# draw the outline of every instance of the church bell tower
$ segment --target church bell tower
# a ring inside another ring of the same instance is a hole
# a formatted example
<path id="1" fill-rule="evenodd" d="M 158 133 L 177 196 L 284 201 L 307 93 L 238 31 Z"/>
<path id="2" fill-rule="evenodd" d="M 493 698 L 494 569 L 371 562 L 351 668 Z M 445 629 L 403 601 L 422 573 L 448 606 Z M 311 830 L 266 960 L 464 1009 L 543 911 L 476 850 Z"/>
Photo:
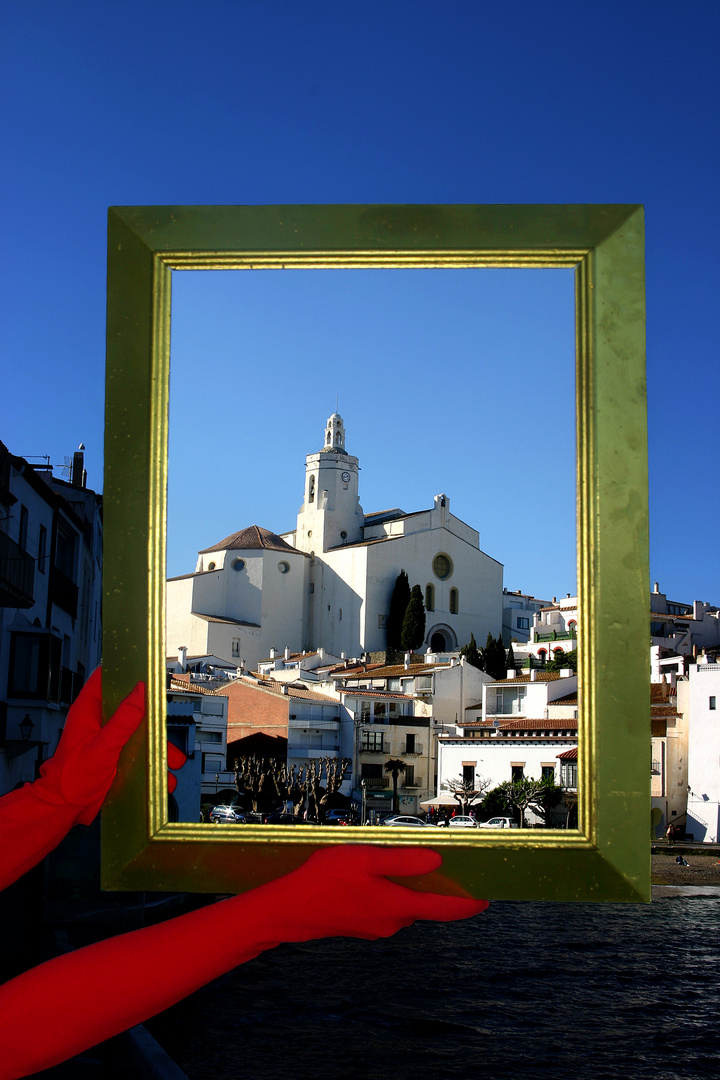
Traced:
<path id="1" fill-rule="evenodd" d="M 300 550 L 322 552 L 361 540 L 364 517 L 358 494 L 358 459 L 345 451 L 345 430 L 342 417 L 335 413 L 327 419 L 322 450 L 306 457 L 306 467 L 304 501 L 297 518 L 296 545 Z"/>

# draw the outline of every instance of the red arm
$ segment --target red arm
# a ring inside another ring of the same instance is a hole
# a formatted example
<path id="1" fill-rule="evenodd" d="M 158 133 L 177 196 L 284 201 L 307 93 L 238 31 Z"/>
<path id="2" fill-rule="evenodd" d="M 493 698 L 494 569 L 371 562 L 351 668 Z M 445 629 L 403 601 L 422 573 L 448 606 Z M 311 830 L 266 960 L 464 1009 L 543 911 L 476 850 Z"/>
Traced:
<path id="1" fill-rule="evenodd" d="M 347 936 L 373 939 L 390 935 L 418 919 L 451 920 L 473 916 L 488 906 L 486 902 L 419 892 L 389 881 L 385 875 L 413 876 L 437 869 L 442 861 L 439 853 L 426 849 L 343 845 L 316 852 L 300 869 L 255 890 L 156 926 L 116 937 L 45 963 L 0 987 L 0 1080 L 12 1080 L 55 1064 L 148 1018 L 235 966 L 284 941 L 304 941 L 327 936 Z"/>
<path id="2" fill-rule="evenodd" d="M 4 888 L 30 869 L 55 848 L 75 823 L 90 824 L 98 812 L 113 780 L 120 751 L 142 719 L 144 712 L 144 687 L 140 683 L 128 696 L 105 726 L 101 726 L 101 674 L 98 668 L 90 678 L 68 714 L 64 731 L 55 754 L 42 766 L 38 780 L 0 798 L 0 889 Z"/>

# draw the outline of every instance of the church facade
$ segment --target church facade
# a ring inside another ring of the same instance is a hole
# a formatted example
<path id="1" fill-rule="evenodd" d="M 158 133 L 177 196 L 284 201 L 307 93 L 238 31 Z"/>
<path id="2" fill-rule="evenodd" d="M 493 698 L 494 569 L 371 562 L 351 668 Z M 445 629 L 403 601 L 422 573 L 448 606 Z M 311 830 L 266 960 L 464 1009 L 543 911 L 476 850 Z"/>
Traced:
<path id="1" fill-rule="evenodd" d="M 426 637 L 422 649 L 442 654 L 462 647 L 473 636 L 482 645 L 490 631 L 496 637 L 502 626 L 502 565 L 479 549 L 479 533 L 451 514 L 447 495 L 436 495 L 430 509 L 407 514 L 398 508 L 365 515 L 359 501 L 358 459 L 346 452 L 344 422 L 337 412 L 327 420 L 322 449 L 306 457 L 304 496 L 295 529 L 280 536 L 253 524 L 199 552 L 195 572 L 167 581 L 167 653 L 172 656 L 183 646 L 193 656 L 213 654 L 251 671 L 271 651 L 324 648 L 327 654 L 353 656 L 386 648 L 386 623 L 395 579 L 404 569 L 411 585 L 420 584 L 426 607 Z"/>

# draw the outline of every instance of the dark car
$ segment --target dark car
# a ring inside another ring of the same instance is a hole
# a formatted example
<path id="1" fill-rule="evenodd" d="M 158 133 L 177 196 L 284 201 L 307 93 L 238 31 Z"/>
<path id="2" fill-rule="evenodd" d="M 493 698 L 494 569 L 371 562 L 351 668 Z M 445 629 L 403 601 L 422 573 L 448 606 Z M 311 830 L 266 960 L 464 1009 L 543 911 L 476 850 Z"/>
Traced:
<path id="1" fill-rule="evenodd" d="M 246 814 L 237 807 L 230 805 L 218 805 L 211 810 L 209 816 L 209 820 L 214 823 L 245 823 L 246 819 Z"/>

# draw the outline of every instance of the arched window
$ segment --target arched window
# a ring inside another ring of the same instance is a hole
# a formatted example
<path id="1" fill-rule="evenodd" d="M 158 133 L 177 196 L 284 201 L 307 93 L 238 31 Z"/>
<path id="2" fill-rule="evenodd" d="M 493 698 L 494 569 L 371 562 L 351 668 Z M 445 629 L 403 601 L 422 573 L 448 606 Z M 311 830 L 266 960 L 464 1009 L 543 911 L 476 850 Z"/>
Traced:
<path id="1" fill-rule="evenodd" d="M 315 477 L 311 476 L 309 481 L 308 498 L 309 503 L 313 503 L 315 498 Z"/>
<path id="2" fill-rule="evenodd" d="M 428 583 L 425 590 L 425 605 L 426 611 L 435 611 L 435 606 L 434 587 L 432 584 Z"/>
<path id="3" fill-rule="evenodd" d="M 449 610 L 451 614 L 458 614 L 459 606 L 459 594 L 457 588 L 451 588 L 449 598 Z"/>

